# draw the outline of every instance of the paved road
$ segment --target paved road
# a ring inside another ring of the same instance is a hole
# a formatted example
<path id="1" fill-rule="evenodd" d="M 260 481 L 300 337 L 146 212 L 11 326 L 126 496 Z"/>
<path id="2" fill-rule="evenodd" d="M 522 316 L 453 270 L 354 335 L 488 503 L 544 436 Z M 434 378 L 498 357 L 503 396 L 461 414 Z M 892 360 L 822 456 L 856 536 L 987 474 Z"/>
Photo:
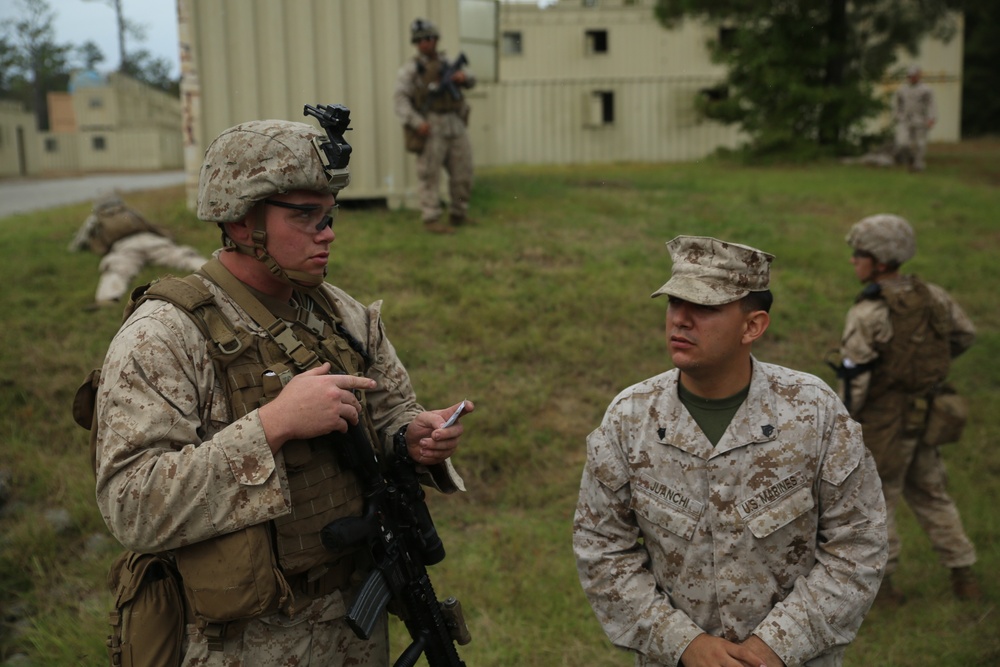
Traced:
<path id="1" fill-rule="evenodd" d="M 98 193 L 114 189 L 124 192 L 168 187 L 183 184 L 185 180 L 185 173 L 180 171 L 128 174 L 100 174 L 69 178 L 47 179 L 20 179 L 0 180 L 0 219 L 13 214 L 27 212 L 92 200 Z"/>

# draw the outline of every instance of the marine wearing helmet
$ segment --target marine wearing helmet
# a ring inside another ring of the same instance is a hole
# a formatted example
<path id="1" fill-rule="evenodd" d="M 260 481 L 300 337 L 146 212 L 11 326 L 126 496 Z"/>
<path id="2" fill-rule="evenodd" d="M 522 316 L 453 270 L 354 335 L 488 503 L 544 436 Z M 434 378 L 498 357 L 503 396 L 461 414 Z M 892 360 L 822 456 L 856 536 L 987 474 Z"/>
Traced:
<path id="1" fill-rule="evenodd" d="M 415 44 L 424 39 L 439 39 L 440 35 L 436 27 L 431 21 L 418 18 L 411 23 L 411 43 Z"/>
<path id="2" fill-rule="evenodd" d="M 314 287 L 323 281 L 323 277 L 282 269 L 268 253 L 264 211 L 257 204 L 276 194 L 299 190 L 329 192 L 335 196 L 351 182 L 348 169 L 331 168 L 321 145 L 327 137 L 313 126 L 303 123 L 281 120 L 262 120 L 243 123 L 222 132 L 207 149 L 200 174 L 197 213 L 199 219 L 220 224 L 227 248 L 255 257 L 266 264 L 273 273 L 287 282 Z M 239 221 L 253 214 L 256 231 L 253 246 L 237 244 L 225 234 L 224 223 Z"/>
<path id="3" fill-rule="evenodd" d="M 864 253 L 874 258 L 876 262 L 883 264 L 894 270 L 916 255 L 916 243 L 914 229 L 903 217 L 890 214 L 878 214 L 862 219 L 853 225 L 846 238 L 846 242 L 856 252 Z"/>

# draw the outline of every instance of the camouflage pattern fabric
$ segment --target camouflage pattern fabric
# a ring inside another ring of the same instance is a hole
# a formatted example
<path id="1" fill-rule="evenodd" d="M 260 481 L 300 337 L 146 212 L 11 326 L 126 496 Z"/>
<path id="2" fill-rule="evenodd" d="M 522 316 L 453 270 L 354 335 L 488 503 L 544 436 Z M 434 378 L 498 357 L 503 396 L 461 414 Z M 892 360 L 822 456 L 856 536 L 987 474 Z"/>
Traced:
<path id="1" fill-rule="evenodd" d="M 114 243 L 108 253 L 102 257 L 98 267 L 101 274 L 95 296 L 95 301 L 102 302 L 120 300 L 130 288 L 132 281 L 146 265 L 175 268 L 186 273 L 197 271 L 207 260 L 193 248 L 176 244 L 166 237 L 150 232 L 141 232 L 124 238 Z"/>
<path id="2" fill-rule="evenodd" d="M 913 168 L 919 170 L 925 168 L 925 159 L 928 135 L 932 121 L 936 121 L 936 109 L 933 92 L 930 87 L 922 83 L 913 84 L 907 83 L 899 87 L 895 92 L 893 105 L 895 125 L 895 142 L 897 150 L 904 149 L 908 152 Z"/>
<path id="3" fill-rule="evenodd" d="M 860 426 L 850 419 L 838 398 L 820 378 L 751 359 L 752 378 L 748 396 L 714 449 L 678 397 L 679 371 L 672 370 L 626 389 L 612 401 L 599 428 L 588 436 L 588 455 L 574 521 L 573 543 L 582 586 L 611 642 L 636 652 L 636 665 L 675 667 L 690 642 L 703 631 L 739 643 L 755 633 L 789 665 L 841 666 L 845 647 L 854 637 L 878 590 L 886 557 L 886 517 L 876 468 L 862 441 Z"/>
<path id="4" fill-rule="evenodd" d="M 975 549 L 963 528 L 958 510 L 946 487 L 947 477 L 944 465 L 937 448 L 920 443 L 926 416 L 926 402 L 896 390 L 870 397 L 868 390 L 872 383 L 872 375 L 880 372 L 876 367 L 852 380 L 850 387 L 852 411 L 862 425 L 865 443 L 874 457 L 882 483 L 888 519 L 889 543 L 888 575 L 897 570 L 901 544 L 895 521 L 895 511 L 900 499 L 904 498 L 931 541 L 943 565 L 952 568 L 972 565 L 976 559 Z M 841 347 L 841 356 L 861 364 L 878 359 L 877 348 L 890 343 L 893 333 L 888 307 L 883 300 L 858 301 L 848 312 Z M 970 348 L 975 336 L 975 327 L 956 301 L 941 287 L 928 283 L 933 298 L 946 305 L 952 321 L 950 344 L 952 358 Z M 908 281 L 910 276 L 900 276 L 895 280 Z"/>
<path id="5" fill-rule="evenodd" d="M 917 251 L 916 238 L 913 228 L 907 220 L 899 216 L 891 214 L 878 214 L 863 218 L 852 226 L 845 238 L 846 243 L 853 249 L 871 254 L 878 262 L 887 264 L 894 263 L 900 266 L 914 257 Z"/>
<path id="6" fill-rule="evenodd" d="M 190 641 L 181 667 L 256 667 L 321 666 L 350 665 L 354 667 L 385 667 L 390 664 L 388 631 L 386 617 L 381 618 L 368 641 L 359 639 L 344 621 L 346 609 L 341 593 L 337 592 L 316 601 L 293 620 L 275 615 L 250 623 L 239 638 L 225 642 L 222 652 L 210 650 L 204 635 L 189 633 Z"/>
<path id="7" fill-rule="evenodd" d="M 710 237 L 679 236 L 666 243 L 672 259 L 672 274 L 670 280 L 650 296 L 670 295 L 692 303 L 707 305 L 721 305 L 741 299 L 752 291 L 768 290 L 770 265 L 775 256 L 748 246 L 718 240 Z"/>
<path id="8" fill-rule="evenodd" d="M 197 218 L 210 222 L 231 222 L 241 220 L 256 202 L 275 194 L 298 190 L 329 192 L 336 196 L 350 181 L 349 172 L 346 168 L 328 173 L 324 170 L 325 158 L 315 140 L 326 141 L 326 136 L 310 124 L 281 120 L 260 120 L 243 123 L 226 130 L 208 146 L 200 173 Z"/>
<path id="9" fill-rule="evenodd" d="M 425 120 L 431 127 L 431 132 L 423 151 L 417 156 L 418 198 L 422 219 L 426 222 L 437 220 L 442 215 L 440 174 L 443 167 L 448 176 L 448 187 L 450 203 L 450 216 L 460 218 L 466 217 L 473 183 L 473 157 L 465 120 L 458 112 L 436 113 L 417 108 L 415 100 L 422 98 L 426 93 L 418 89 L 422 84 L 418 75 L 418 63 L 427 60 L 422 56 L 418 56 L 402 66 L 398 72 L 394 96 L 394 110 L 401 124 L 417 129 Z M 476 85 L 471 73 L 467 73 L 467 80 L 463 87 L 470 88 Z M 444 52 L 438 52 L 438 58 L 445 58 Z"/>
<path id="10" fill-rule="evenodd" d="M 152 300 L 140 305 L 112 340 L 105 362 L 98 395 L 97 502 L 110 531 L 126 548 L 144 552 L 160 552 L 223 535 L 286 515 L 291 505 L 283 453 L 271 454 L 256 410 L 233 422 L 226 397 L 199 329 L 189 316 L 167 302 Z M 319 598 L 293 619 L 279 613 L 251 621 L 240 636 L 225 640 L 224 651 L 205 656 L 204 639 L 190 623 L 184 645 L 187 665 L 346 664 L 333 659 L 317 659 L 350 644 L 350 655 L 366 654 L 377 649 L 352 645 L 344 622 L 341 592 Z M 320 286 L 343 318 L 345 327 L 364 343 L 373 360 L 368 375 L 377 381 L 377 388 L 365 394 L 377 432 L 386 434 L 381 446 L 387 452 L 394 432 L 424 410 L 417 402 L 406 371 L 384 331 L 380 317 L 380 301 L 367 308 L 331 284 Z M 232 299 L 212 283 L 207 283 L 227 320 L 259 336 L 266 335 Z M 372 654 L 364 664 L 387 665 L 387 656 Z M 449 462 L 446 468 L 457 488 L 465 488 Z M 321 629 L 333 628 L 328 637 Z"/>

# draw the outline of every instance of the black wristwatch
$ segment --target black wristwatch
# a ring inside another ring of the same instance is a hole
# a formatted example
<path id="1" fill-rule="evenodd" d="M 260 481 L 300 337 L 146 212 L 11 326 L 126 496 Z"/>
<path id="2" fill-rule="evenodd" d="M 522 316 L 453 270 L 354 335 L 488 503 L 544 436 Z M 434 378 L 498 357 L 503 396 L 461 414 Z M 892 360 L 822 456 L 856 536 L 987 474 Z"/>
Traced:
<path id="1" fill-rule="evenodd" d="M 392 440 L 394 456 L 402 460 L 410 460 L 406 440 L 406 434 L 409 424 L 407 423 L 402 426 L 394 435 Z"/>

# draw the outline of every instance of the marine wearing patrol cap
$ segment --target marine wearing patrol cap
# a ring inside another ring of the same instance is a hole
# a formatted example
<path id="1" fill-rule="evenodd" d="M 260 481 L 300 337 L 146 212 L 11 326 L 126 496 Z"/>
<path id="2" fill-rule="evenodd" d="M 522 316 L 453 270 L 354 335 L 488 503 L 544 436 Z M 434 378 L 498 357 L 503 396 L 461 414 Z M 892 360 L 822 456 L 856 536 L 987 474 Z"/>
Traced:
<path id="1" fill-rule="evenodd" d="M 721 305 L 737 301 L 751 292 L 766 291 L 769 285 L 769 267 L 775 256 L 751 247 L 739 244 L 721 241 L 711 237 L 679 236 L 666 243 L 673 262 L 672 274 L 670 280 L 650 296 L 669 295 L 698 305 Z"/>

